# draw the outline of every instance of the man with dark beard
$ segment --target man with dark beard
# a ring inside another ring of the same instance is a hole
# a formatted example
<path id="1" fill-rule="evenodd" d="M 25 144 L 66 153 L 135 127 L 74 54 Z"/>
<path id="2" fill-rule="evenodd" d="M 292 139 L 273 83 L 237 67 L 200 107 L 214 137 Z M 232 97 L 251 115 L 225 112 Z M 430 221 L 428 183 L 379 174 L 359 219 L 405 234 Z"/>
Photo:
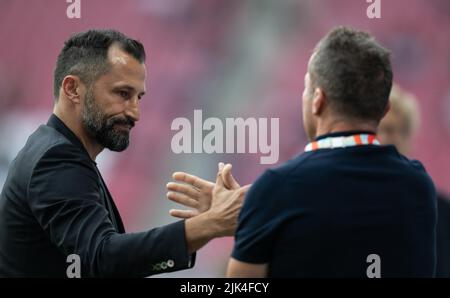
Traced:
<path id="1" fill-rule="evenodd" d="M 140 233 L 126 234 L 118 211 L 96 165 L 95 158 L 105 148 L 115 151 L 124 151 L 129 143 L 129 134 L 139 117 L 139 102 L 145 91 L 145 51 L 141 43 L 113 30 L 91 30 L 73 36 L 67 41 L 58 57 L 54 77 L 54 91 L 55 103 L 53 113 L 46 125 L 41 125 L 29 138 L 26 144 L 12 163 L 0 197 L 0 277 L 94 277 L 115 276 L 140 277 L 189 268 L 194 265 L 196 251 L 213 238 L 234 234 L 237 218 L 247 187 L 237 187 L 229 172 L 230 167 L 219 168 L 218 179 L 231 181 L 235 187 L 227 196 L 213 197 L 207 211 L 188 219 Z"/>

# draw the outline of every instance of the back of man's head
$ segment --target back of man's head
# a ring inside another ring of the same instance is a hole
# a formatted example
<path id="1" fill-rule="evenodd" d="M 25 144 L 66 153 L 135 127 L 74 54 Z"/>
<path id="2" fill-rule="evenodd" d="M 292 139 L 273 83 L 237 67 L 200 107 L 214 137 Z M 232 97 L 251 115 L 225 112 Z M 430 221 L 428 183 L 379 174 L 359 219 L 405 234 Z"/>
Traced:
<path id="1" fill-rule="evenodd" d="M 336 114 L 356 120 L 379 122 L 385 112 L 392 85 L 393 75 L 390 60 L 390 52 L 382 46 L 368 33 L 344 27 L 337 27 L 327 34 L 317 45 L 309 66 L 309 73 L 313 91 L 317 87 L 321 88 L 327 99 L 328 104 Z"/>

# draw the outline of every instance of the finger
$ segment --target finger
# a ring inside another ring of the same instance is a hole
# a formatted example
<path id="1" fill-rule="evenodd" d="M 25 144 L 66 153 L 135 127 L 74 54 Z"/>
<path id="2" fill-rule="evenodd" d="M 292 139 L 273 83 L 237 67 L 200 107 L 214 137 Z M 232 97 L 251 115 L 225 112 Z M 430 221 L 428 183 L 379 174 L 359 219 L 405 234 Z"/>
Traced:
<path id="1" fill-rule="evenodd" d="M 215 189 L 220 190 L 218 189 L 222 189 L 224 188 L 224 184 L 222 176 L 223 174 L 223 170 L 222 172 L 221 167 L 219 163 L 219 171 L 218 171 L 216 180 Z"/>
<path id="2" fill-rule="evenodd" d="M 175 172 L 172 176 L 173 179 L 177 181 L 186 183 L 192 185 L 197 188 L 200 189 L 208 188 L 212 188 L 214 185 L 213 183 L 190 174 L 183 172 Z"/>
<path id="3" fill-rule="evenodd" d="M 218 165 L 218 171 L 221 172 L 223 170 L 224 166 L 225 166 L 223 162 L 219 162 Z"/>
<path id="4" fill-rule="evenodd" d="M 240 186 L 234 178 L 231 173 L 232 165 L 230 164 L 228 164 L 224 166 L 222 173 L 225 186 L 229 189 L 238 189 Z"/>
<path id="5" fill-rule="evenodd" d="M 251 184 L 247 184 L 249 185 L 246 185 L 240 188 L 240 192 L 244 194 L 245 195 L 251 187 Z"/>
<path id="6" fill-rule="evenodd" d="M 172 182 L 169 182 L 166 186 L 168 190 L 184 194 L 188 196 L 193 199 L 197 199 L 199 195 L 199 191 L 198 189 L 194 187 L 189 185 Z"/>
<path id="7" fill-rule="evenodd" d="M 188 207 L 195 208 L 199 207 L 199 205 L 197 201 L 193 199 L 192 199 L 185 195 L 180 193 L 174 192 L 168 192 L 166 196 L 170 200 Z"/>
<path id="8" fill-rule="evenodd" d="M 169 212 L 170 215 L 174 217 L 187 219 L 192 217 L 198 215 L 198 212 L 194 210 L 185 210 L 175 209 L 171 209 Z"/>

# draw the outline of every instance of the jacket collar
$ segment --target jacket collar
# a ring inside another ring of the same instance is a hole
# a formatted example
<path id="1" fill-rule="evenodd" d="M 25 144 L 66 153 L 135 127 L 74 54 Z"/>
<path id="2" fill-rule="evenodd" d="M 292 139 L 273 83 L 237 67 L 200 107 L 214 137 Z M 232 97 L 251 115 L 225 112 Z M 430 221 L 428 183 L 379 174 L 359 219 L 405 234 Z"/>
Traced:
<path id="1" fill-rule="evenodd" d="M 316 137 L 315 140 L 316 141 L 330 137 L 350 136 L 352 135 L 359 134 L 363 134 L 376 135 L 376 133 L 372 131 L 359 131 L 353 130 L 355 131 L 346 131 L 331 133 L 326 134 Z"/>
<path id="2" fill-rule="evenodd" d="M 81 151 L 85 153 L 94 164 L 96 164 L 96 162 L 91 159 L 89 154 L 84 146 L 75 134 L 66 126 L 62 120 L 58 118 L 55 114 L 52 114 L 49 119 L 47 123 L 47 126 L 54 128 L 56 130 L 64 136 L 74 145 L 80 148 Z"/>

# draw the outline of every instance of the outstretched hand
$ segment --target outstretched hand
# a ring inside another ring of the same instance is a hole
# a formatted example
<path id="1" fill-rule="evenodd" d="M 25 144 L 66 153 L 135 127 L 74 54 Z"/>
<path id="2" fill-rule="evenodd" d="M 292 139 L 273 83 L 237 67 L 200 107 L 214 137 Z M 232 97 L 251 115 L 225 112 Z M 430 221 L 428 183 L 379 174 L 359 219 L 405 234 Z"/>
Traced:
<path id="1" fill-rule="evenodd" d="M 212 199 L 211 206 L 209 211 L 212 216 L 217 219 L 220 227 L 216 235 L 217 237 L 226 236 L 233 236 L 237 227 L 239 213 L 242 207 L 245 195 L 251 185 L 247 185 L 242 187 L 238 187 L 234 189 L 229 189 L 225 184 L 225 177 L 231 169 L 231 164 L 228 164 L 221 169 L 219 166 L 216 182 L 212 191 Z"/>
<path id="2" fill-rule="evenodd" d="M 185 210 L 179 209 L 172 209 L 169 211 L 170 215 L 179 218 L 190 218 L 206 211 L 210 209 L 212 200 L 212 194 L 215 183 L 211 182 L 190 174 L 183 172 L 176 172 L 171 176 L 176 182 L 169 182 L 166 187 L 169 191 L 167 194 L 168 199 L 192 209 Z M 224 165 L 223 163 L 219 163 L 219 172 L 222 178 L 224 187 L 228 189 L 238 189 L 240 186 L 231 174 L 231 164 Z"/>

